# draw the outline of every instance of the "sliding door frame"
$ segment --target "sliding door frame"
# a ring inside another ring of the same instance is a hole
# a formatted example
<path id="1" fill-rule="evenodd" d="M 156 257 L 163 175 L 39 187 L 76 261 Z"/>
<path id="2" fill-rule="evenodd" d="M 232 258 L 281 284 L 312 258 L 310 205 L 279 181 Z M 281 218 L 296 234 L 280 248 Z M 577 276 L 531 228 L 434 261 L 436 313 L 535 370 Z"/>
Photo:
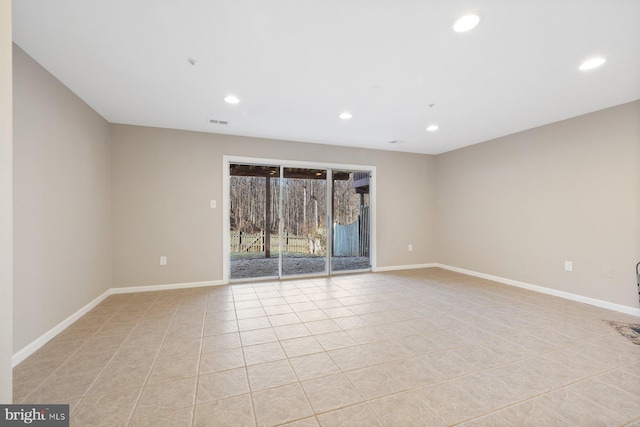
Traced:
<path id="1" fill-rule="evenodd" d="M 376 271 L 376 167 L 371 165 L 361 165 L 313 162 L 249 157 L 228 155 L 224 155 L 222 168 L 223 174 L 223 201 L 222 224 L 223 283 L 230 283 L 230 165 L 235 163 L 244 164 L 269 165 L 280 167 L 280 179 L 284 178 L 282 174 L 283 168 L 300 168 L 327 169 L 327 198 L 326 202 L 328 206 L 327 212 L 331 212 L 327 216 L 327 263 L 324 276 L 331 275 L 331 248 L 333 243 L 331 233 L 332 227 L 330 223 L 333 213 L 330 208 L 332 191 L 332 176 L 334 170 L 345 171 L 362 171 L 370 173 L 370 191 L 369 195 L 370 211 L 370 245 L 369 254 L 371 270 Z M 280 278 L 294 278 L 297 276 L 282 276 L 282 259 L 279 263 L 279 270 Z M 280 203 L 279 212 L 282 208 L 282 203 Z M 282 191 L 279 196 L 282 197 Z"/>

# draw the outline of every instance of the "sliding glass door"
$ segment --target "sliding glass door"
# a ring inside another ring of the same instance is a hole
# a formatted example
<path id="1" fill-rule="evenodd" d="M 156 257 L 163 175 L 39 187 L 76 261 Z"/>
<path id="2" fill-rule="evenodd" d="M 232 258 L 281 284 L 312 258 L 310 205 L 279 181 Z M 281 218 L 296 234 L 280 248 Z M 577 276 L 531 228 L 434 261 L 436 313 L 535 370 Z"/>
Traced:
<path id="1" fill-rule="evenodd" d="M 329 168 L 314 168 L 235 163 L 229 163 L 229 276 L 231 280 L 259 278 L 275 278 L 314 275 L 327 275 L 332 273 L 370 269 L 370 223 L 369 219 L 370 201 L 370 173 L 365 171 L 333 170 Z"/>
<path id="2" fill-rule="evenodd" d="M 281 236 L 282 276 L 294 276 L 310 274 L 327 274 L 327 171 L 322 169 L 308 169 L 283 167 L 282 196 L 282 225 Z"/>
<path id="3" fill-rule="evenodd" d="M 332 233 L 331 272 L 371 269 L 369 252 L 370 239 L 370 171 L 333 171 L 332 200 L 332 208 L 333 228 Z"/>
<path id="4" fill-rule="evenodd" d="M 278 244 L 279 228 L 279 179 L 280 166 L 231 164 L 230 169 L 229 189 L 230 209 L 230 279 L 238 279 L 279 277 L 279 248 Z"/>

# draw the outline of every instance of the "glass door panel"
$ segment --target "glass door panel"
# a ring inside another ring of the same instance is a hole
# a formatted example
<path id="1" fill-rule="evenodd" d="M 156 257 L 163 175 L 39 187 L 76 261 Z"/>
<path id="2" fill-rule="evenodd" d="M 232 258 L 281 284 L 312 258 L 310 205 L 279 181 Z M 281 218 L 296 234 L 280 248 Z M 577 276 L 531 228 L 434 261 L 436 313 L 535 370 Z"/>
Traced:
<path id="1" fill-rule="evenodd" d="M 279 178 L 280 170 L 279 166 L 260 165 L 230 164 L 230 279 L 243 279 L 263 277 L 279 277 L 279 233 Z"/>
<path id="2" fill-rule="evenodd" d="M 327 170 L 284 167 L 282 173 L 283 179 L 281 189 L 282 222 L 280 248 L 281 248 L 282 276 L 314 275 L 327 273 Z"/>
<path id="3" fill-rule="evenodd" d="M 286 276 L 325 275 L 335 272 L 370 270 L 370 171 L 360 171 L 232 163 L 229 170 L 230 196 L 230 248 L 230 279 L 235 280 L 258 278 L 278 278 Z"/>
<path id="4" fill-rule="evenodd" d="M 370 173 L 366 171 L 333 171 L 332 178 L 332 217 L 333 225 L 331 263 L 331 272 L 371 269 L 370 268 Z"/>

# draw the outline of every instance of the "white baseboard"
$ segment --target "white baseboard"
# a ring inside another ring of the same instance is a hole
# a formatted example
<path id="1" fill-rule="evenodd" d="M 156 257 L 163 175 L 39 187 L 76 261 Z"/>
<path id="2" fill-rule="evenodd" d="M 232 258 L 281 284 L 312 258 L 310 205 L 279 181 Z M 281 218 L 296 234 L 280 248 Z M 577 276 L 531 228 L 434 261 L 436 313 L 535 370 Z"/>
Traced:
<path id="1" fill-rule="evenodd" d="M 430 263 L 425 264 L 405 265 L 393 266 L 375 267 L 371 270 L 374 272 L 378 272 L 395 271 L 401 270 L 418 269 L 438 267 L 440 264 Z"/>
<path id="2" fill-rule="evenodd" d="M 452 271 L 485 279 L 512 286 L 546 294 L 603 308 L 631 315 L 640 317 L 640 309 L 584 296 L 541 286 L 531 284 L 523 282 L 482 273 L 457 267 L 441 264 L 435 264 L 432 266 Z"/>
<path id="3" fill-rule="evenodd" d="M 12 367 L 16 366 L 81 317 L 87 313 L 110 295 L 117 294 L 203 287 L 225 285 L 227 281 L 210 281 L 172 284 L 115 288 L 109 289 L 60 323 L 32 342 L 17 352 L 12 357 Z M 377 267 L 371 271 L 376 272 L 382 272 L 415 269 L 432 268 L 439 268 L 489 280 L 508 285 L 526 289 L 575 301 L 631 315 L 640 317 L 640 309 L 600 300 L 514 280 L 486 274 L 438 263 L 428 263 L 426 264 L 404 265 L 399 266 Z"/>
<path id="4" fill-rule="evenodd" d="M 143 286 L 127 287 L 111 288 L 111 294 L 120 294 L 142 292 L 169 290 L 189 288 L 205 287 L 212 286 L 217 286 L 221 285 L 226 284 L 223 280 L 219 281 L 210 281 L 196 282 L 173 284 L 157 285 Z"/>
<path id="5" fill-rule="evenodd" d="M 224 281 L 207 281 L 205 282 L 198 282 L 160 285 L 113 288 L 109 289 L 102 294 L 42 335 L 21 349 L 12 356 L 12 367 L 16 366 L 60 333 L 74 322 L 87 313 L 112 294 L 118 294 L 142 292 L 177 289 L 192 288 L 223 285 Z"/>
<path id="6" fill-rule="evenodd" d="M 12 367 L 14 367 L 24 360 L 48 342 L 78 319 L 87 313 L 110 295 L 111 295 L 111 289 L 109 289 L 89 303 L 74 313 L 32 342 L 17 352 L 12 357 Z"/>

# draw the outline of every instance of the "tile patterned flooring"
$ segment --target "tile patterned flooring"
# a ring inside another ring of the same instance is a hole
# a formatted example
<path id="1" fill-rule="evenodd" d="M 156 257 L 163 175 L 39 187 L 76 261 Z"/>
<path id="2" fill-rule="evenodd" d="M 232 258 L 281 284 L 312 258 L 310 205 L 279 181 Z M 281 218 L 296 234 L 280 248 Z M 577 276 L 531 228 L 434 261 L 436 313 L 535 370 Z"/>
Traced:
<path id="1" fill-rule="evenodd" d="M 14 369 L 14 397 L 16 403 L 70 403 L 72 426 L 399 426 L 640 426 L 640 348 L 618 334 L 605 320 L 638 323 L 638 318 L 439 269 L 424 269 L 389 273 L 379 273 L 116 295 L 108 298 Z"/>

